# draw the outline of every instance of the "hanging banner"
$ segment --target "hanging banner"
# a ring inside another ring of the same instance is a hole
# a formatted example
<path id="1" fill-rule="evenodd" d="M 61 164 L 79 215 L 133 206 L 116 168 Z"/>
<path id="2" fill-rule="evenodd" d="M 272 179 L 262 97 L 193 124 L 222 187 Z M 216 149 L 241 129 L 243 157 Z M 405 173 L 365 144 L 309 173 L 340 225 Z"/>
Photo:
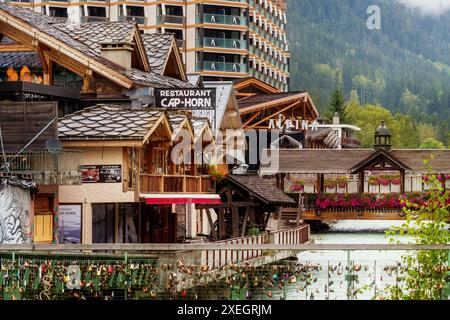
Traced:
<path id="1" fill-rule="evenodd" d="M 197 88 L 195 89 L 155 89 L 155 108 L 184 110 L 211 110 L 215 109 L 216 103 L 216 88 Z"/>
<path id="2" fill-rule="evenodd" d="M 81 214 L 82 208 L 81 204 L 60 204 L 59 208 L 58 229 L 58 243 L 64 244 L 65 243 L 70 243 L 74 244 L 81 243 Z"/>

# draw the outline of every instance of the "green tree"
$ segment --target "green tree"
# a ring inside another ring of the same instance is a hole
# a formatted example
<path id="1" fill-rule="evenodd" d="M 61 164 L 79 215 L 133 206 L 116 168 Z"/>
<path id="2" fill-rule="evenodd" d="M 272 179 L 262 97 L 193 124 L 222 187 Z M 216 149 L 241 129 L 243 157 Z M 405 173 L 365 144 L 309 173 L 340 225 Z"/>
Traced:
<path id="1" fill-rule="evenodd" d="M 411 253 L 403 255 L 401 264 L 397 266 L 398 276 L 396 285 L 387 286 L 385 290 L 379 292 L 375 298 L 381 299 L 400 300 L 433 300 L 442 299 L 444 294 L 447 272 L 448 250 L 418 250 Z M 413 204 L 406 199 L 402 201 L 405 203 L 404 212 L 406 215 L 406 222 L 400 227 L 396 227 L 386 233 L 390 238 L 390 242 L 400 244 L 400 240 L 396 240 L 392 237 L 397 234 L 411 236 L 414 244 L 440 244 L 445 245 L 450 242 L 450 232 L 447 227 L 447 223 L 450 217 L 449 212 L 449 201 L 450 195 L 448 191 L 444 193 L 441 183 L 435 175 L 431 175 L 433 169 L 429 168 L 431 190 L 427 196 L 427 200 L 419 204 Z"/>
<path id="2" fill-rule="evenodd" d="M 433 138 L 428 138 L 420 145 L 420 149 L 445 149 L 445 145 L 440 141 Z"/>
<path id="3" fill-rule="evenodd" d="M 435 128 L 431 125 L 427 123 L 422 123 L 422 122 L 417 125 L 417 127 L 419 138 L 419 143 L 422 144 L 425 140 L 429 138 L 433 138 L 436 139 L 436 135 Z"/>
<path id="4" fill-rule="evenodd" d="M 331 97 L 326 114 L 326 115 L 328 119 L 332 119 L 333 117 L 336 113 L 339 115 L 341 123 L 345 123 L 346 121 L 345 108 L 344 98 L 340 90 L 338 89 L 337 89 L 332 92 Z"/>

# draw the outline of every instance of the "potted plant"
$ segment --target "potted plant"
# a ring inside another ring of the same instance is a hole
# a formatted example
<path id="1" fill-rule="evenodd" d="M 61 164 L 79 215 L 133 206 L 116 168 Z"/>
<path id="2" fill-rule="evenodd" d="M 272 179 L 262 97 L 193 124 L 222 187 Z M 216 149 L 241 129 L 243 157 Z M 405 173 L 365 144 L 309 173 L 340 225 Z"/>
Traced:
<path id="1" fill-rule="evenodd" d="M 224 174 L 217 169 L 217 166 L 213 165 L 210 165 L 208 168 L 208 174 L 211 175 L 213 181 L 220 181 L 224 178 Z"/>
<path id="2" fill-rule="evenodd" d="M 296 192 L 300 192 L 304 190 L 304 180 L 302 179 L 293 179 L 291 184 L 290 186 L 290 190 Z"/>

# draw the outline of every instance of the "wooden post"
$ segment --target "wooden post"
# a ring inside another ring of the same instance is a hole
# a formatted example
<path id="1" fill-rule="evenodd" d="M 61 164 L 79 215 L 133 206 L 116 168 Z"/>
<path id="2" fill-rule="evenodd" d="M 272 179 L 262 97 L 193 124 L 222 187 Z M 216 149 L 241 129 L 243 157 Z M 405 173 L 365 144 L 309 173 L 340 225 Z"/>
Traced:
<path id="1" fill-rule="evenodd" d="M 256 222 L 255 212 L 255 208 L 251 206 L 249 208 L 249 221 L 253 224 L 257 223 Z"/>
<path id="2" fill-rule="evenodd" d="M 400 172 L 400 193 L 405 193 L 405 173 L 402 169 Z"/>
<path id="3" fill-rule="evenodd" d="M 242 228 L 241 233 L 241 237 L 244 237 L 246 232 L 247 222 L 247 221 L 249 217 L 250 208 L 252 207 L 248 206 L 247 206 L 245 214 Z"/>
<path id="4" fill-rule="evenodd" d="M 279 207 L 277 207 L 276 212 L 278 216 L 278 230 L 282 229 L 281 228 L 282 214 L 283 207 L 281 206 Z"/>
<path id="5" fill-rule="evenodd" d="M 219 224 L 219 240 L 221 240 L 225 238 L 225 231 L 226 233 L 225 226 L 225 208 L 219 208 L 219 214 L 218 218 Z"/>
<path id="6" fill-rule="evenodd" d="M 232 206 L 232 234 L 233 238 L 239 237 L 239 219 L 238 208 L 234 206 Z"/>
<path id="7" fill-rule="evenodd" d="M 302 191 L 299 195 L 298 206 L 297 216 L 296 223 L 297 228 L 300 224 L 301 215 L 303 211 L 303 197 L 304 193 Z"/>
<path id="8" fill-rule="evenodd" d="M 287 174 L 283 173 L 280 176 L 280 190 L 284 192 L 285 179 L 286 175 Z"/>
<path id="9" fill-rule="evenodd" d="M 365 176 L 364 171 L 360 171 L 362 172 L 359 172 L 358 188 L 358 192 L 361 194 L 364 194 L 364 182 Z"/>
<path id="10" fill-rule="evenodd" d="M 213 234 L 213 241 L 217 241 L 217 231 L 214 227 L 214 223 L 213 223 L 211 215 L 208 208 L 207 210 L 206 208 L 206 212 L 207 216 L 211 229 L 211 230 Z M 203 209 L 201 209 L 201 214 L 203 211 Z"/>

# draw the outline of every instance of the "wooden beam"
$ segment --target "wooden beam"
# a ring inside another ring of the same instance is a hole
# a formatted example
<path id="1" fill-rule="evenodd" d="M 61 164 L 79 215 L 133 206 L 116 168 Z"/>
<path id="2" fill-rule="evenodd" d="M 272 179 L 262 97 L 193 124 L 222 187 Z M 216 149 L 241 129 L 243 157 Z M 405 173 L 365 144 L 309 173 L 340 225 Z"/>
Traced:
<path id="1" fill-rule="evenodd" d="M 256 207 L 261 206 L 261 203 L 254 202 L 250 201 L 245 201 L 243 202 L 235 202 L 228 204 L 230 203 L 212 204 L 197 204 L 196 207 L 198 209 L 218 208 L 230 208 L 234 206 L 237 207 L 248 207 L 246 206 Z"/>
<path id="2" fill-rule="evenodd" d="M 245 214 L 242 228 L 241 233 L 241 237 L 244 237 L 246 232 L 247 225 L 247 221 L 249 218 L 250 207 L 249 205 L 246 209 L 246 210 Z"/>
<path id="3" fill-rule="evenodd" d="M 32 47 L 22 44 L 0 44 L 0 52 L 31 52 L 33 51 Z"/>
<path id="4" fill-rule="evenodd" d="M 225 208 L 219 208 L 219 213 L 218 217 L 219 225 L 219 238 L 220 240 L 224 239 L 226 235 L 225 220 Z"/>
<path id="5" fill-rule="evenodd" d="M 258 112 L 253 115 L 242 125 L 244 129 L 251 121 L 252 121 L 261 114 L 262 111 L 260 111 Z"/>
<path id="6" fill-rule="evenodd" d="M 214 224 L 212 220 L 211 214 L 210 214 L 209 210 L 206 210 L 206 214 L 208 219 L 209 225 L 210 223 L 211 230 L 213 234 L 213 241 L 217 241 L 218 237 L 217 239 L 217 231 L 214 226 Z M 202 208 L 201 215 L 203 210 Z"/>
<path id="7" fill-rule="evenodd" d="M 292 108 L 300 102 L 297 101 L 293 103 L 270 115 L 250 126 L 246 129 L 251 129 L 260 124 L 264 122 L 269 120 L 275 116 L 291 108 Z"/>
<path id="8" fill-rule="evenodd" d="M 239 237 L 239 217 L 238 208 L 235 206 L 233 206 L 232 209 L 232 234 L 233 238 Z"/>
<path id="9" fill-rule="evenodd" d="M 400 171 L 400 193 L 403 194 L 405 193 L 405 171 L 401 170 Z"/>
<path id="10" fill-rule="evenodd" d="M 308 211 L 304 211 L 301 216 L 303 220 L 403 220 L 405 219 L 404 215 L 401 215 L 401 212 L 362 212 L 362 214 L 357 212 L 330 212 L 322 211 L 318 216 L 316 212 Z"/>

